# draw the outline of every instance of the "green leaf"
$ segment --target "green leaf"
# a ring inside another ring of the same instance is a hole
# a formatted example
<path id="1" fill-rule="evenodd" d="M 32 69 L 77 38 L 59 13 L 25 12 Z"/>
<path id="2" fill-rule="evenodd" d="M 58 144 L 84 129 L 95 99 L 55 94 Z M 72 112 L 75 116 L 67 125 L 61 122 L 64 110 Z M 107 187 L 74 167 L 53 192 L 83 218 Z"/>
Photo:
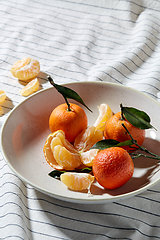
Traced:
<path id="1" fill-rule="evenodd" d="M 64 172 L 66 171 L 54 170 L 48 174 L 50 176 L 54 178 L 60 178 L 60 176 L 62 173 L 66 173 Z"/>
<path id="2" fill-rule="evenodd" d="M 51 171 L 48 175 L 54 178 L 59 179 L 60 179 L 61 174 L 65 173 L 66 172 L 68 171 L 57 170 L 52 170 L 54 171 Z M 80 172 L 89 173 L 93 170 L 92 169 L 91 167 L 86 167 L 82 169 L 72 170 L 69 171 L 70 172 Z"/>
<path id="3" fill-rule="evenodd" d="M 154 128 L 150 123 L 150 118 L 147 113 L 144 112 L 132 107 L 123 107 L 121 103 L 121 109 L 122 113 L 127 120 L 134 126 L 141 129 L 145 129 Z"/>
<path id="4" fill-rule="evenodd" d="M 53 79 L 49 76 L 47 77 L 51 84 L 55 87 L 58 92 L 62 94 L 66 101 L 67 98 L 76 100 L 76 101 L 80 103 L 84 106 L 90 111 L 92 112 L 92 110 L 88 108 L 88 107 L 84 102 L 80 96 L 73 90 L 67 87 L 59 85 L 55 83 L 54 83 Z"/>
<path id="5" fill-rule="evenodd" d="M 120 142 L 116 140 L 112 139 L 104 139 L 106 140 L 102 140 L 98 142 L 92 146 L 92 149 L 98 149 L 102 150 L 112 147 L 116 147 L 127 146 L 131 146 L 133 144 L 132 140 L 128 140 L 124 142 Z"/>

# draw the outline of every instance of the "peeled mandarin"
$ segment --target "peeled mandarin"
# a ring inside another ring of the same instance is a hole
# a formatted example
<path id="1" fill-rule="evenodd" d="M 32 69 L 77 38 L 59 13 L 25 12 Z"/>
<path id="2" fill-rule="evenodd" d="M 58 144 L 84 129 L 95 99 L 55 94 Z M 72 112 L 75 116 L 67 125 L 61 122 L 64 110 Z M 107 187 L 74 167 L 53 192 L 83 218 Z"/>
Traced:
<path id="1" fill-rule="evenodd" d="M 80 191 L 83 190 L 87 189 L 90 190 L 91 185 L 94 181 L 94 176 L 90 175 L 92 174 L 84 173 L 68 172 L 61 174 L 60 179 L 69 189 L 74 190 Z"/>
<path id="2" fill-rule="evenodd" d="M 40 62 L 35 59 L 28 57 L 26 58 L 24 58 L 14 63 L 10 70 L 13 76 L 21 80 L 28 80 L 34 78 L 39 74 L 40 70 Z"/>
<path id="3" fill-rule="evenodd" d="M 79 151 L 87 151 L 97 142 L 103 139 L 103 135 L 102 131 L 98 130 L 97 131 L 95 126 L 90 126 L 88 127 L 79 134 L 76 138 L 74 144 L 75 148 Z"/>
<path id="4" fill-rule="evenodd" d="M 70 142 L 65 138 L 65 133 L 61 130 L 59 130 L 53 133 L 48 136 L 43 149 L 44 153 L 44 155 L 48 164 L 52 167 L 58 170 L 73 170 L 81 165 L 82 165 L 80 154 L 78 152 Z"/>
<path id="5" fill-rule="evenodd" d="M 99 108 L 99 115 L 95 123 L 94 122 L 94 126 L 97 127 L 95 128 L 102 131 L 103 132 L 105 128 L 105 125 L 108 120 L 113 114 L 112 110 L 111 110 L 110 106 L 104 103 L 100 105 Z"/>
<path id="6" fill-rule="evenodd" d="M 91 167 L 93 164 L 93 162 L 95 158 L 99 151 L 99 149 L 91 149 L 85 152 L 81 152 L 80 154 L 82 163 L 86 166 Z"/>
<path id="7" fill-rule="evenodd" d="M 6 94 L 4 90 L 0 90 L 0 104 L 1 104 L 5 101 L 6 97 Z"/>
<path id="8" fill-rule="evenodd" d="M 34 79 L 27 84 L 23 89 L 21 89 L 20 93 L 22 96 L 26 96 L 26 97 L 37 91 L 39 88 L 39 82 L 37 78 Z"/>

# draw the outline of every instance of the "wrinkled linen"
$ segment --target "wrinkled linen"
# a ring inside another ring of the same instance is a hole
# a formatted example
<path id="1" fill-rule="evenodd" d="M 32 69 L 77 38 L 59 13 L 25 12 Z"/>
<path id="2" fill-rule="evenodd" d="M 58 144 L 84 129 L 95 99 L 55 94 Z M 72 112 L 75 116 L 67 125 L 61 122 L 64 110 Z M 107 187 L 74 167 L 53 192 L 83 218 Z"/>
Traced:
<path id="1" fill-rule="evenodd" d="M 38 77 L 42 90 L 50 87 L 46 77 L 49 73 L 58 84 L 73 82 L 90 81 L 111 82 L 131 87 L 144 93 L 158 101 L 160 101 L 160 3 L 156 0 L 136 0 L 130 1 L 120 0 L 78 1 L 48 0 L 44 1 L 40 0 L 4 1 L 0 0 L 0 88 L 6 91 L 7 99 L 2 105 L 4 113 L 0 120 L 2 125 L 12 109 L 25 99 L 18 93 L 24 85 L 12 76 L 9 70 L 14 62 L 24 57 L 29 56 L 39 60 L 41 67 L 41 72 Z M 96 205 L 71 203 L 58 200 L 39 192 L 24 182 L 11 171 L 0 153 L 0 239 L 23 239 L 27 240 L 54 239 L 93 239 L 136 239 L 140 240 L 147 239 L 160 239 L 160 183 L 142 193 L 131 198 L 105 204 Z"/>

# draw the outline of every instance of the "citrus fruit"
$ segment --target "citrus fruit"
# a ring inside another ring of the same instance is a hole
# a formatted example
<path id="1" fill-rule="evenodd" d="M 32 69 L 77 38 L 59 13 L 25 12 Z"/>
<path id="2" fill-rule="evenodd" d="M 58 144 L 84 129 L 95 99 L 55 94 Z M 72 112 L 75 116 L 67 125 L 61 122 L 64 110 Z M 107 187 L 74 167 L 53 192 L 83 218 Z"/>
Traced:
<path id="1" fill-rule="evenodd" d="M 37 78 L 34 79 L 27 84 L 22 90 L 21 88 L 20 94 L 23 96 L 28 96 L 35 92 L 39 89 L 39 82 Z"/>
<path id="2" fill-rule="evenodd" d="M 134 171 L 134 165 L 131 157 L 128 152 L 124 149 L 119 147 L 113 147 L 106 149 L 99 152 L 94 159 L 92 169 L 93 169 L 93 173 L 96 179 L 100 185 L 107 189 L 115 189 L 120 187 L 127 183 L 132 176 Z"/>
<path id="3" fill-rule="evenodd" d="M 134 139 L 138 141 L 136 142 L 140 145 L 142 145 L 145 138 L 145 130 L 140 129 L 134 126 L 126 120 L 121 119 L 121 112 L 119 112 L 115 114 L 106 122 L 104 133 L 104 137 L 107 139 L 112 139 L 116 140 L 120 142 L 123 142 L 127 140 L 130 140 L 131 138 L 127 132 L 122 125 L 122 123 L 124 124 Z M 127 146 L 122 147 L 127 150 L 134 150 Z M 132 147 L 137 147 L 134 145 L 132 145 Z"/>
<path id="4" fill-rule="evenodd" d="M 80 133 L 78 135 L 75 139 L 74 144 L 75 148 L 79 151 L 87 151 L 97 142 L 103 139 L 103 135 L 102 131 L 98 130 L 97 131 L 95 126 L 89 126 Z"/>
<path id="5" fill-rule="evenodd" d="M 84 110 L 79 106 L 75 104 L 71 103 L 70 104 L 71 111 L 68 110 L 68 107 L 66 103 L 65 103 L 56 107 L 52 112 L 49 119 L 49 125 L 51 132 L 56 132 L 54 131 L 60 130 L 64 131 L 66 138 L 69 142 L 74 142 L 75 139 L 78 134 L 85 129 L 86 129 L 88 122 L 87 116 Z"/>
<path id="6" fill-rule="evenodd" d="M 94 160 L 96 155 L 98 154 L 99 150 L 100 149 L 91 149 L 85 152 L 81 152 L 80 154 L 81 158 L 81 162 L 86 166 L 91 167 L 93 164 L 93 160 Z"/>
<path id="7" fill-rule="evenodd" d="M 84 173 L 68 172 L 61 174 L 60 179 L 69 189 L 74 190 L 80 191 L 83 190 L 87 189 L 90 190 L 91 185 L 94 181 L 94 176 L 90 175 L 92 174 Z"/>
<path id="8" fill-rule="evenodd" d="M 43 149 L 46 160 L 49 164 L 52 167 L 58 170 L 74 170 L 74 169 L 79 167 L 82 164 L 80 155 L 77 150 L 73 147 L 73 145 L 68 142 L 65 138 L 65 133 L 61 130 L 59 130 L 53 133 L 48 136 Z"/>
<path id="9" fill-rule="evenodd" d="M 108 120 L 113 114 L 112 110 L 111 110 L 110 106 L 104 103 L 102 104 L 98 107 L 99 109 L 99 115 L 97 119 L 94 124 L 95 127 L 103 132 L 105 128 L 105 125 Z"/>
<path id="10" fill-rule="evenodd" d="M 0 90 L 0 104 L 1 104 L 5 101 L 6 97 L 6 94 L 4 90 Z"/>
<path id="11" fill-rule="evenodd" d="M 40 71 L 40 66 L 39 61 L 36 60 L 32 58 L 28 57 L 26 57 L 14 63 L 10 70 L 13 76 L 21 80 L 28 80 L 36 77 Z"/>

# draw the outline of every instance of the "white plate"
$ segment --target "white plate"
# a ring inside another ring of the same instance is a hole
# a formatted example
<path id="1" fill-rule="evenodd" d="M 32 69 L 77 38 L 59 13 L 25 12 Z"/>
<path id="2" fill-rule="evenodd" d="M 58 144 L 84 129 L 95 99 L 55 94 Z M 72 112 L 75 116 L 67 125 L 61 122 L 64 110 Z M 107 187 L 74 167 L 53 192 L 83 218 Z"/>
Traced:
<path id="1" fill-rule="evenodd" d="M 94 184 L 91 188 L 91 195 L 87 195 L 86 191 L 80 192 L 70 191 L 63 183 L 58 180 L 54 179 L 47 174 L 53 170 L 46 162 L 43 153 L 43 147 L 46 139 L 50 131 L 48 125 L 49 116 L 52 110 L 58 105 L 65 102 L 63 98 L 52 86 L 51 88 L 41 91 L 28 98 L 12 110 L 2 128 L 1 135 L 1 144 L 3 156 L 10 167 L 21 179 L 43 193 L 62 200 L 80 203 L 103 203 L 117 200 L 135 195 L 151 187 L 160 180 L 160 167 L 158 163 L 151 159 L 139 158 L 135 160 L 134 159 L 135 169 L 133 176 L 129 182 L 122 187 L 116 190 L 110 190 L 104 189 L 97 184 Z M 93 124 L 98 116 L 98 108 L 97 106 L 104 102 L 108 104 L 114 112 L 120 111 L 120 102 L 125 106 L 135 107 L 148 113 L 152 120 L 151 123 L 157 130 L 146 130 L 146 139 L 144 145 L 153 151 L 160 155 L 160 104 L 149 97 L 137 91 L 124 86 L 110 83 L 86 82 L 82 82 L 80 83 L 74 83 L 65 85 L 76 91 L 82 98 L 88 107 L 93 110 L 93 114 L 84 108 L 88 116 L 89 122 L 89 126 Z"/>

